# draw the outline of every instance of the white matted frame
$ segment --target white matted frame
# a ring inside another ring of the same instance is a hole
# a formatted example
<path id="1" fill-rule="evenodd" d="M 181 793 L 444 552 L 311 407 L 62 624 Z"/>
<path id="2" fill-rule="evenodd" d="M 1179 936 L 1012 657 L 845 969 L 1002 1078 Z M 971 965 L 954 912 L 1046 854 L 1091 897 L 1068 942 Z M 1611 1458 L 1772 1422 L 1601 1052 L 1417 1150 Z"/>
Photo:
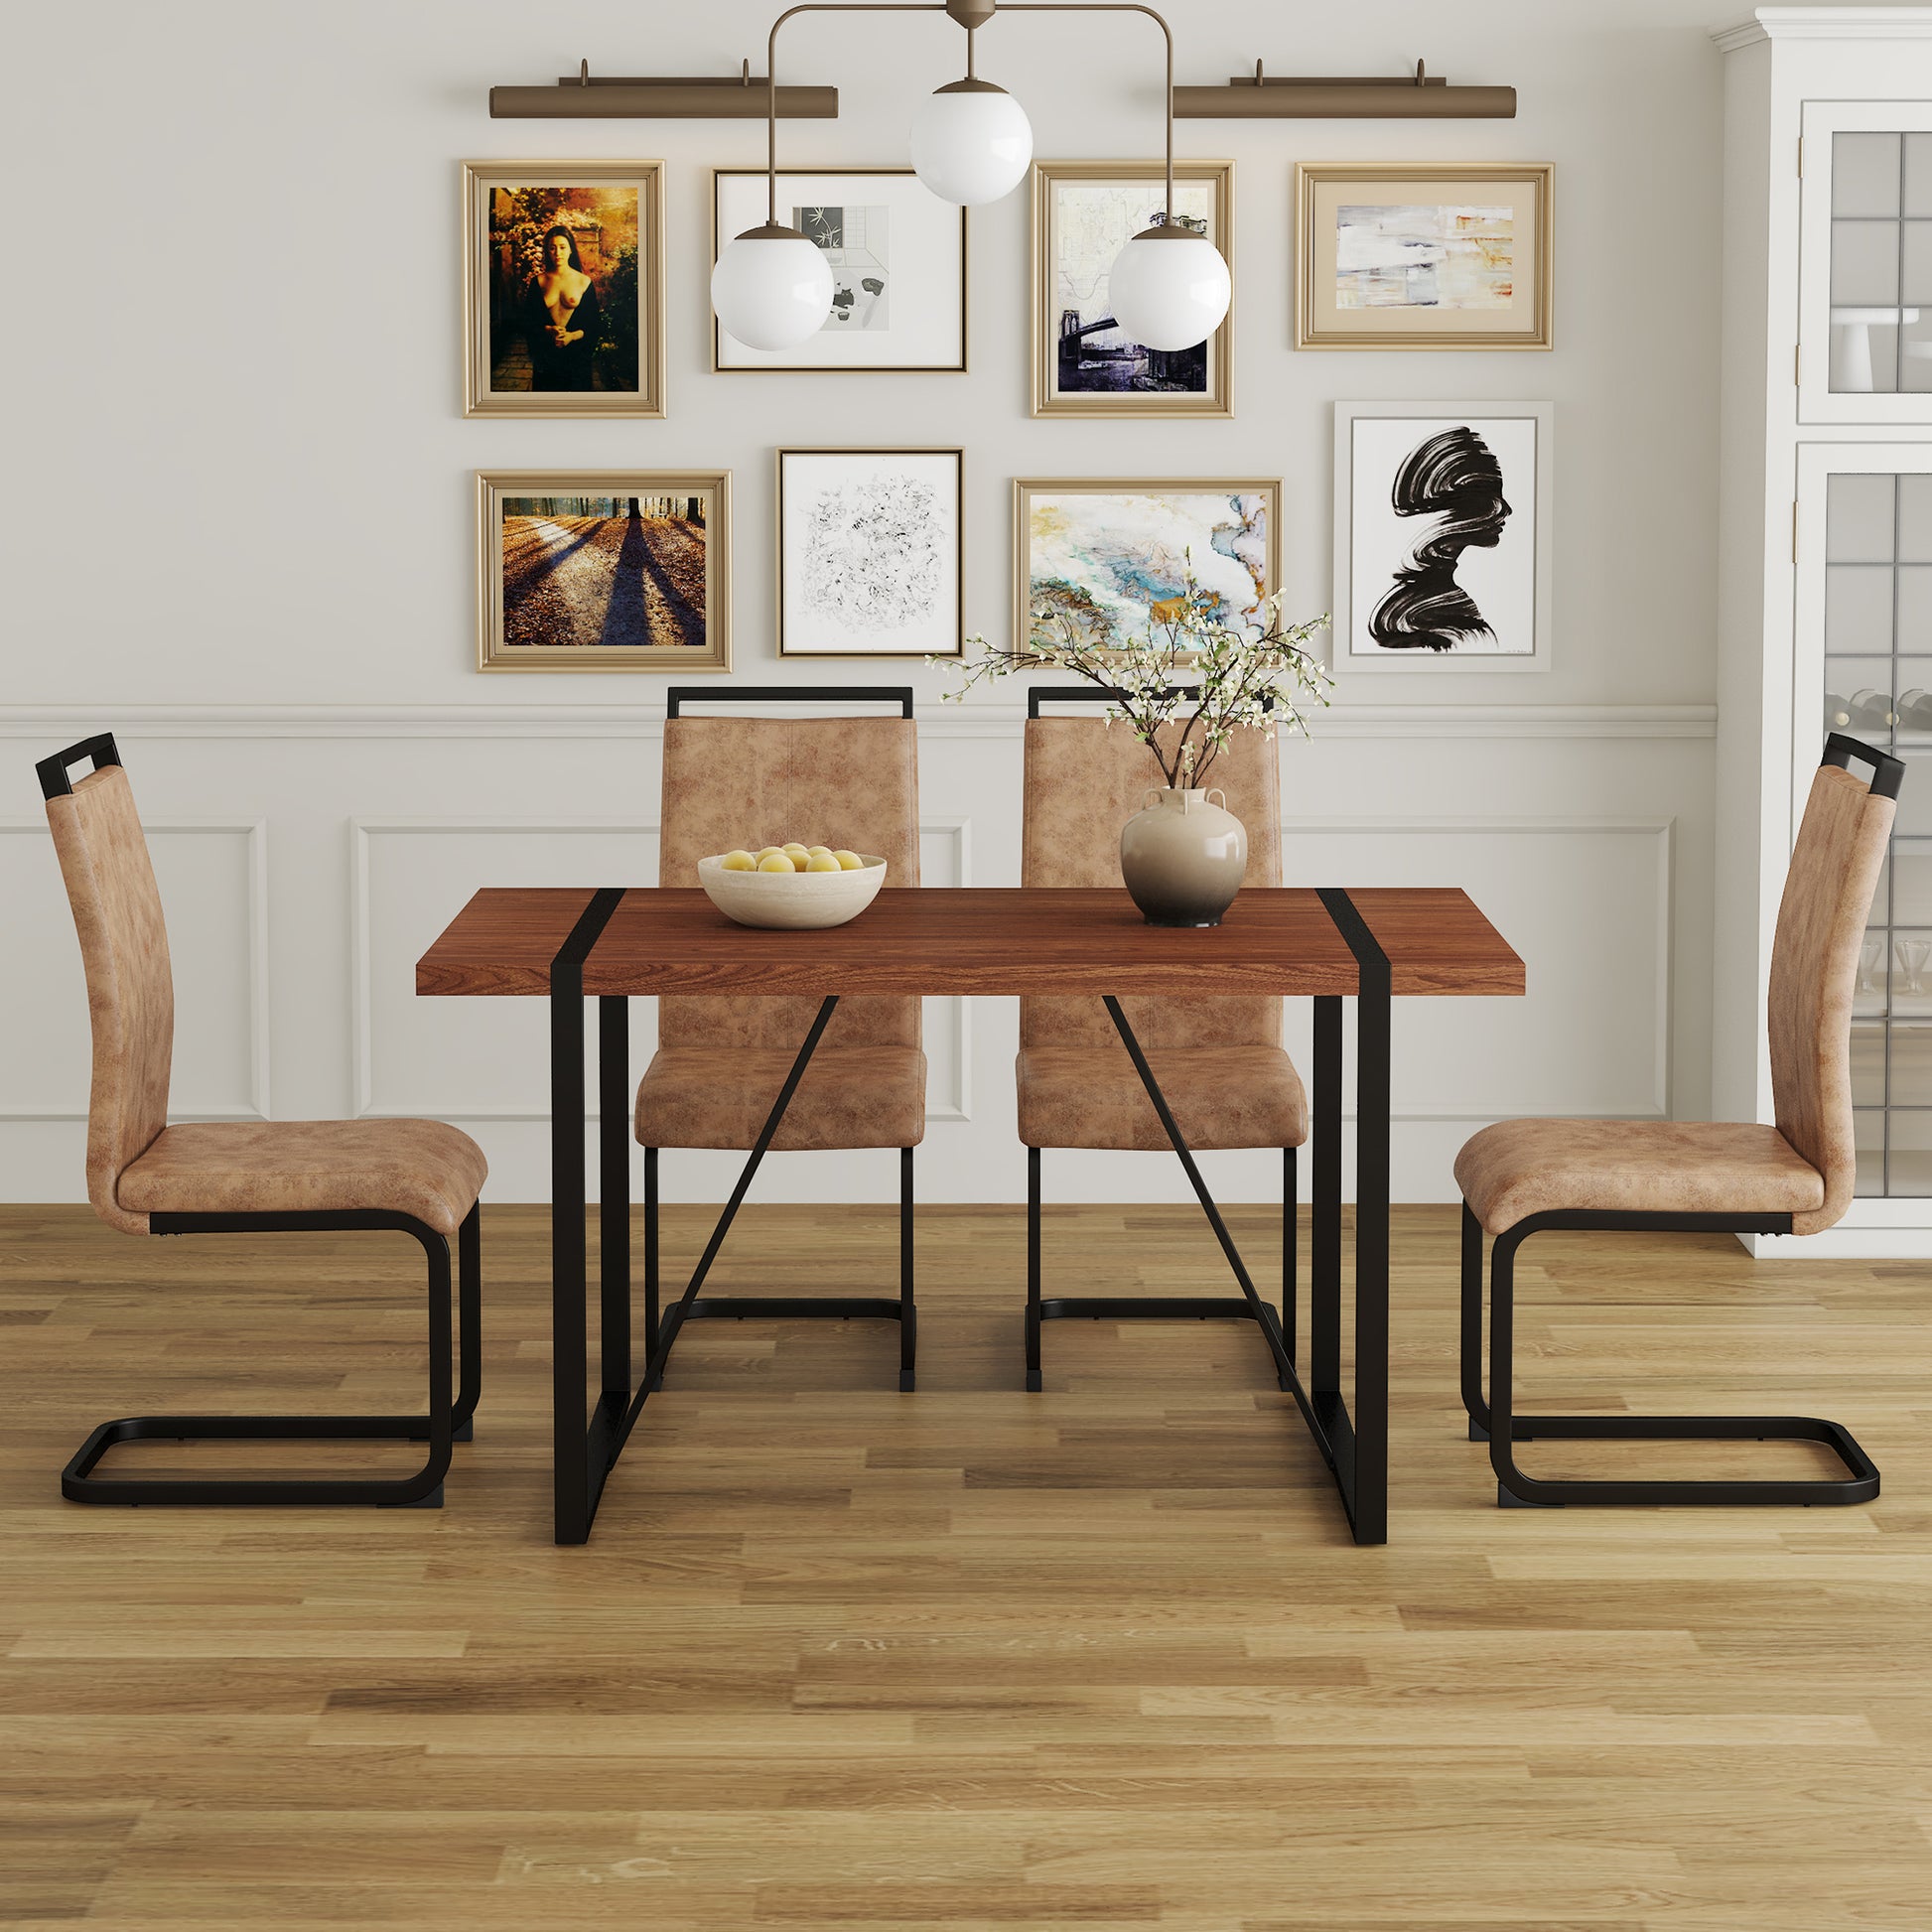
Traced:
<path id="1" fill-rule="evenodd" d="M 867 166 L 823 169 L 778 169 L 778 219 L 789 226 L 795 207 L 802 232 L 825 248 L 833 267 L 835 302 L 826 324 L 800 347 L 780 351 L 756 349 L 736 341 L 711 317 L 713 371 L 965 373 L 967 365 L 967 221 L 965 207 L 939 201 L 908 167 Z M 712 260 L 732 237 L 766 219 L 767 170 L 721 168 L 712 170 Z"/>
<path id="2" fill-rule="evenodd" d="M 780 449 L 777 453 L 777 652 L 780 657 L 956 657 L 964 654 L 963 450 L 956 448 L 820 448 Z"/>
<path id="3" fill-rule="evenodd" d="M 1334 404 L 1334 544 L 1331 662 L 1336 673 L 1527 672 L 1549 670 L 1553 645 L 1553 405 L 1547 402 L 1345 401 Z M 1448 648 L 1377 643 L 1376 629 L 1453 636 Z M 1479 621 L 1479 634 L 1436 628 L 1437 620 L 1450 614 L 1462 622 Z M 1403 512 L 1394 503 L 1397 479 L 1409 475 Z M 1500 473 L 1500 491 L 1485 478 L 1489 458 Z"/>

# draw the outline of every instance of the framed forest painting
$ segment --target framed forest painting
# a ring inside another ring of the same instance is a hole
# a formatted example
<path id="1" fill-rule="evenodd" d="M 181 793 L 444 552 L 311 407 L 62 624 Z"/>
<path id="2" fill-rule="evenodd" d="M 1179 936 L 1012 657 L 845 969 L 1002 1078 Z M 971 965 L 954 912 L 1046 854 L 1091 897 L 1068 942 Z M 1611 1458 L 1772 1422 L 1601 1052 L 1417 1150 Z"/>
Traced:
<path id="1" fill-rule="evenodd" d="M 480 670 L 728 672 L 731 664 L 730 473 L 726 472 L 479 472 Z"/>
<path id="2" fill-rule="evenodd" d="M 495 161 L 464 164 L 465 415 L 474 416 L 580 417 L 662 417 L 664 408 L 662 164 L 654 161 L 608 162 Z"/>

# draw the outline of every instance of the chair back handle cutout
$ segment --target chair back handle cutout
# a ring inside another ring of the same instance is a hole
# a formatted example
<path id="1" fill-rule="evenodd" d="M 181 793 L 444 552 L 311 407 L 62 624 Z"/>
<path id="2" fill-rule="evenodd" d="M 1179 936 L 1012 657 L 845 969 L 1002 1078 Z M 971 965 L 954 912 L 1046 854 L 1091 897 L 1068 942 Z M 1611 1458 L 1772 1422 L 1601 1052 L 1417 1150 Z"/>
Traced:
<path id="1" fill-rule="evenodd" d="M 1849 769 L 1854 759 L 1871 765 L 1873 774 L 1868 789 L 1872 796 L 1896 799 L 1900 790 L 1905 768 L 1902 760 L 1846 735 L 1832 732 L 1827 739 L 1822 763 Z"/>
<path id="2" fill-rule="evenodd" d="M 1028 716 L 1030 720 L 1041 718 L 1041 704 L 1126 704 L 1128 694 L 1116 688 L 1083 685 L 1071 687 L 1028 687 Z M 1168 686 L 1162 695 L 1171 698 L 1192 694 L 1194 686 Z M 1267 693 L 1261 700 L 1264 709 L 1272 709 L 1275 701 L 1273 693 Z"/>
<path id="3" fill-rule="evenodd" d="M 70 794 L 72 789 L 68 768 L 83 759 L 90 760 L 95 771 L 108 766 L 118 766 L 122 763 L 112 733 L 103 733 L 79 742 L 64 751 L 37 762 L 35 767 L 44 798 L 49 800 Z"/>
<path id="4" fill-rule="evenodd" d="M 707 686 L 671 686 L 666 691 L 666 721 L 678 718 L 683 704 L 693 702 L 729 704 L 762 702 L 815 703 L 877 703 L 897 705 L 904 720 L 913 718 L 913 687 L 884 685 L 866 686 L 800 684 L 771 686 L 741 686 L 734 689 L 718 689 Z"/>

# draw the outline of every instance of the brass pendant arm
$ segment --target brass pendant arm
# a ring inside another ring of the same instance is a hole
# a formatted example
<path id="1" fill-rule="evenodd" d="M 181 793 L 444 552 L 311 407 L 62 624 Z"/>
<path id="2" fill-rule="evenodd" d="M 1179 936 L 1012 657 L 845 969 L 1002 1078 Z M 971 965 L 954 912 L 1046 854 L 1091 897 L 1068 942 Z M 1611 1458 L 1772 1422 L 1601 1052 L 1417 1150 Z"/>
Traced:
<path id="1" fill-rule="evenodd" d="M 777 226 L 776 151 L 778 86 L 775 48 L 779 28 L 798 13 L 841 11 L 847 12 L 915 11 L 953 13 L 947 0 L 804 0 L 776 16 L 767 40 L 767 223 Z M 1000 0 L 1000 11 L 1132 11 L 1148 16 L 1161 27 L 1166 43 L 1165 118 L 1166 122 L 1166 222 L 1174 223 L 1174 60 L 1173 32 L 1162 13 L 1138 0 Z M 967 26 L 969 76 L 972 71 L 974 23 Z"/>

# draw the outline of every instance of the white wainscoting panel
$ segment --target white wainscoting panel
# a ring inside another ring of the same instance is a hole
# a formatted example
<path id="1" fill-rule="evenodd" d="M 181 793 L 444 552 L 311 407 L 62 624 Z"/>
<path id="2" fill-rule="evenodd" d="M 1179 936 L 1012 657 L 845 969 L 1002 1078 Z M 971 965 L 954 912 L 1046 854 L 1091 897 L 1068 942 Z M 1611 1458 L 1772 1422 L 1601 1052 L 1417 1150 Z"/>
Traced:
<path id="1" fill-rule="evenodd" d="M 172 1112 L 183 1119 L 243 1120 L 266 1118 L 269 1111 L 268 856 L 266 823 L 248 818 L 160 818 L 146 824 L 151 855 L 164 905 L 193 913 L 169 924 L 176 1018 Z M 0 1122 L 84 1122 L 90 1082 L 90 1047 L 84 980 L 72 919 L 46 819 L 0 819 L 0 903 L 16 940 L 0 952 L 0 1007 L 15 1019 L 0 1035 Z"/>

